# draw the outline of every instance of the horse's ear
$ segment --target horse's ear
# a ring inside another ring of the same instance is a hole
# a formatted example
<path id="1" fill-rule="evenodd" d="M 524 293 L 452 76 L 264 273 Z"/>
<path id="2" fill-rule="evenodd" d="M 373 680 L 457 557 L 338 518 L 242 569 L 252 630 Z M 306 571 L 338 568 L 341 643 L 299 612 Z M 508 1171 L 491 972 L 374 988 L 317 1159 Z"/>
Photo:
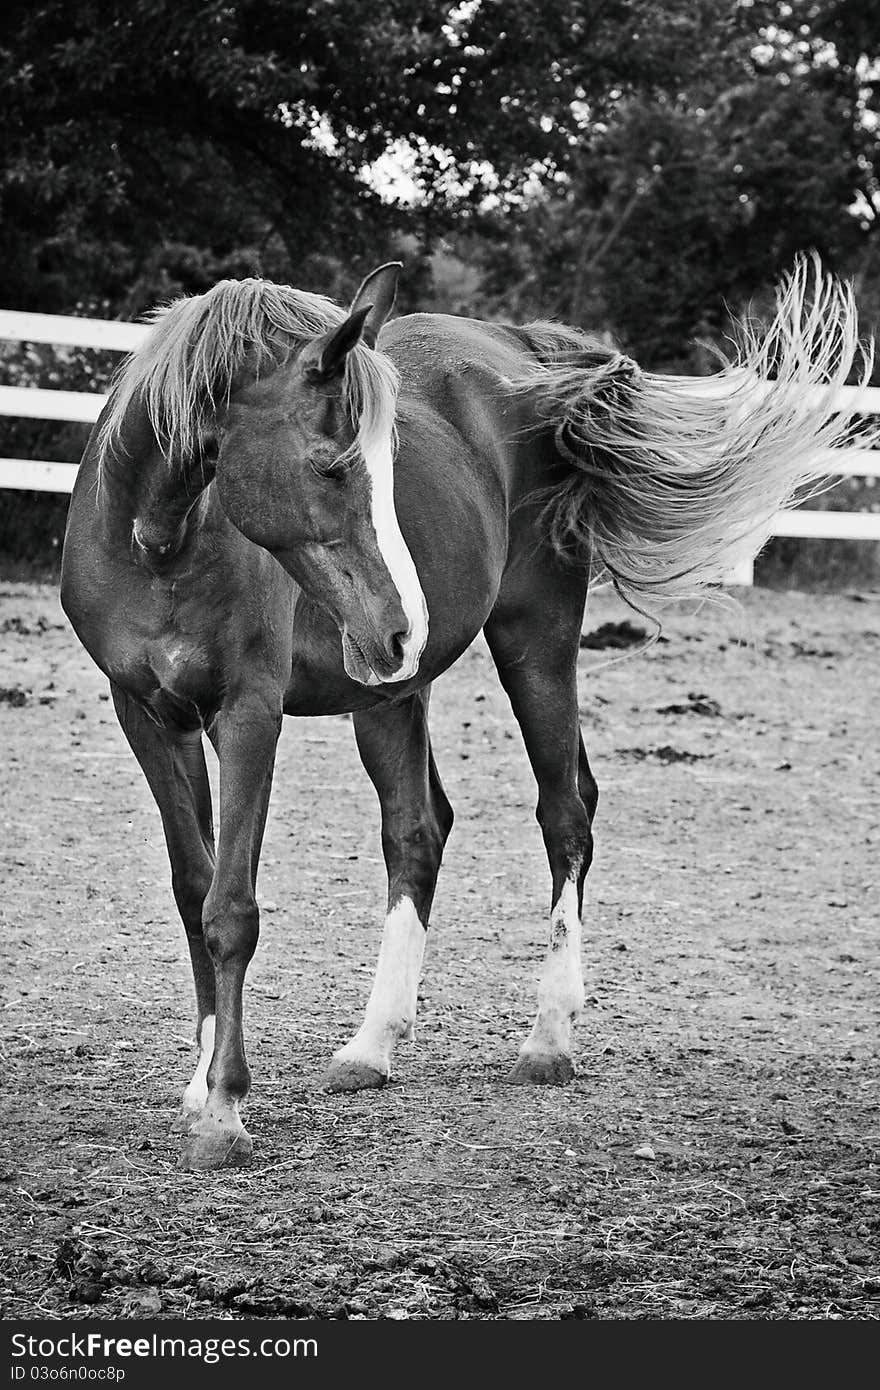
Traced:
<path id="1" fill-rule="evenodd" d="M 336 329 L 332 330 L 316 342 L 314 347 L 315 355 L 314 363 L 308 369 L 308 374 L 324 381 L 340 374 L 344 368 L 346 357 L 364 333 L 366 319 L 374 306 L 367 304 L 350 314 Z"/>
<path id="2" fill-rule="evenodd" d="M 379 331 L 393 309 L 401 263 L 392 262 L 383 265 L 366 277 L 354 298 L 348 316 L 344 322 L 314 344 L 314 363 L 306 371 L 317 380 L 328 380 L 342 373 L 347 355 L 361 338 L 370 347 L 375 347 Z"/>
<path id="3" fill-rule="evenodd" d="M 368 310 L 363 329 L 363 337 L 368 346 L 374 347 L 380 330 L 393 309 L 396 297 L 399 274 L 402 268 L 402 262 L 391 262 L 382 265 L 365 278 L 352 302 L 350 313 L 354 313 L 366 305 Z"/>

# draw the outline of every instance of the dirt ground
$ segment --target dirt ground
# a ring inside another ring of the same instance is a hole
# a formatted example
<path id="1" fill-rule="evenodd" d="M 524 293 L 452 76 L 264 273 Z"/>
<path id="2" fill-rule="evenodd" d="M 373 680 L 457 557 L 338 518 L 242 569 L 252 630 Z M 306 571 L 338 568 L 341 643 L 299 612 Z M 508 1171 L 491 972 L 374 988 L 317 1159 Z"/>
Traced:
<path id="1" fill-rule="evenodd" d="M 381 1092 L 329 1096 L 318 1088 L 323 1063 L 358 1024 L 376 957 L 385 891 L 373 792 L 358 763 L 349 720 L 286 721 L 260 878 L 264 928 L 245 1001 L 254 1089 L 246 1116 L 257 1146 L 252 1169 L 203 1175 L 179 1172 L 170 1121 L 194 1063 L 191 985 L 156 809 L 107 703 L 106 684 L 66 625 L 52 587 L 0 584 L 4 1006 L 1 1294 L 7 1318 L 92 1316 L 548 1319 L 877 1319 L 880 1308 L 877 905 L 880 858 L 880 594 L 818 596 L 741 591 L 742 610 L 694 604 L 667 611 L 662 641 L 643 654 L 592 647 L 581 651 L 582 724 L 602 793 L 585 922 L 586 1011 L 576 1031 L 578 1075 L 567 1089 L 508 1087 L 505 1078 L 532 1020 L 550 893 L 526 756 L 485 648 L 478 642 L 435 688 L 432 725 L 438 762 L 457 815 L 436 899 L 415 1042 L 399 1045 L 394 1082 Z M 584 632 L 632 616 L 610 595 L 591 599 Z"/>

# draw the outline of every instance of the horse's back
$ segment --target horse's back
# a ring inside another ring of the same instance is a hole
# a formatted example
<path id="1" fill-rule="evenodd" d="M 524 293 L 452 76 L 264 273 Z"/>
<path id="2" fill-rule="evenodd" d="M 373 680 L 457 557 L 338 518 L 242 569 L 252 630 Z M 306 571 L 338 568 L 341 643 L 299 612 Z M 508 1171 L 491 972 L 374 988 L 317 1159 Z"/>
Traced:
<path id="1" fill-rule="evenodd" d="M 380 347 L 391 357 L 401 374 L 403 394 L 437 392 L 442 380 L 450 381 L 482 370 L 503 379 L 517 375 L 529 359 L 529 351 L 520 331 L 512 326 L 464 317 L 437 313 L 418 313 L 399 317 L 386 325 L 380 337 Z"/>
<path id="2" fill-rule="evenodd" d="M 401 376 L 396 420 L 399 440 L 396 474 L 402 508 L 406 517 L 410 490 L 417 494 L 418 505 L 410 507 L 412 525 L 417 533 L 419 514 L 445 526 L 451 537 L 465 538 L 474 525 L 484 530 L 483 542 L 493 551 L 492 533 L 506 531 L 510 508 L 515 505 L 527 413 L 522 396 L 512 389 L 512 379 L 521 375 L 530 354 L 514 328 L 444 314 L 413 314 L 396 319 L 383 330 L 379 346 L 390 356 Z"/>

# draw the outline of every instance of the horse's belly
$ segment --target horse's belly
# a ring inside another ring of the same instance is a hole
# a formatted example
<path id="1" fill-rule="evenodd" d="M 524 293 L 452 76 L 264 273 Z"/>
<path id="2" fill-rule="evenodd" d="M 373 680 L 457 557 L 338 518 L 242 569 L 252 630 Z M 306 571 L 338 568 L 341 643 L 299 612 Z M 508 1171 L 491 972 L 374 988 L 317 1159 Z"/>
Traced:
<path id="1" fill-rule="evenodd" d="M 410 519 L 405 529 L 426 601 L 428 613 L 428 638 L 416 675 L 411 680 L 374 687 L 363 686 L 349 678 L 344 669 L 340 634 L 329 613 L 304 594 L 300 596 L 294 619 L 291 677 L 283 700 L 286 714 L 317 715 L 350 712 L 375 706 L 413 693 L 448 669 L 479 633 L 495 602 L 503 569 L 504 551 L 487 529 L 470 524 L 437 533 L 419 534 L 420 527 Z"/>

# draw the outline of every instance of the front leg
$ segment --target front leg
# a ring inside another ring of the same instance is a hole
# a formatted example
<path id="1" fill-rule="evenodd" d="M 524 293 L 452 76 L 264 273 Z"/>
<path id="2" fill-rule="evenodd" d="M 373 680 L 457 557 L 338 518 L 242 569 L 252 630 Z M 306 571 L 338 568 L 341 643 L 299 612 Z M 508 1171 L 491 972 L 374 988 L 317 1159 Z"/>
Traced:
<path id="1" fill-rule="evenodd" d="M 215 1023 L 212 1058 L 207 1073 L 207 1100 L 182 1141 L 182 1167 L 193 1169 L 210 1169 L 249 1161 L 253 1146 L 238 1111 L 250 1088 L 250 1074 L 245 1055 L 242 1013 L 242 993 L 246 970 L 258 942 L 259 916 L 255 893 L 257 871 L 271 787 L 277 741 L 281 725 L 281 694 L 276 697 L 250 695 L 222 708 L 210 729 L 220 762 L 220 809 L 216 867 L 203 909 L 204 942 L 213 966 L 215 991 Z"/>
<path id="2" fill-rule="evenodd" d="M 355 713 L 354 726 L 360 756 L 379 796 L 382 818 L 382 842 L 388 877 L 388 905 L 374 982 L 361 1026 L 353 1038 L 335 1053 L 323 1082 L 330 1091 L 349 1091 L 384 1085 L 390 1075 L 393 1048 L 398 1040 L 412 1035 L 430 910 L 443 850 L 454 816 L 444 793 L 431 751 L 427 721 L 428 693 L 427 689 L 393 706 Z"/>
<path id="3" fill-rule="evenodd" d="M 161 814 L 172 873 L 173 892 L 186 931 L 193 971 L 197 1010 L 196 1037 L 201 1051 L 195 1072 L 183 1095 L 183 1110 L 179 1124 L 186 1128 L 193 1115 L 202 1109 L 207 1095 L 207 1071 L 213 1049 L 215 986 L 213 965 L 204 944 L 202 917 L 203 905 L 214 874 L 214 838 L 210 789 L 200 729 L 187 729 L 158 725 L 137 701 L 115 684 L 110 685 L 119 723 L 141 766 Z"/>

